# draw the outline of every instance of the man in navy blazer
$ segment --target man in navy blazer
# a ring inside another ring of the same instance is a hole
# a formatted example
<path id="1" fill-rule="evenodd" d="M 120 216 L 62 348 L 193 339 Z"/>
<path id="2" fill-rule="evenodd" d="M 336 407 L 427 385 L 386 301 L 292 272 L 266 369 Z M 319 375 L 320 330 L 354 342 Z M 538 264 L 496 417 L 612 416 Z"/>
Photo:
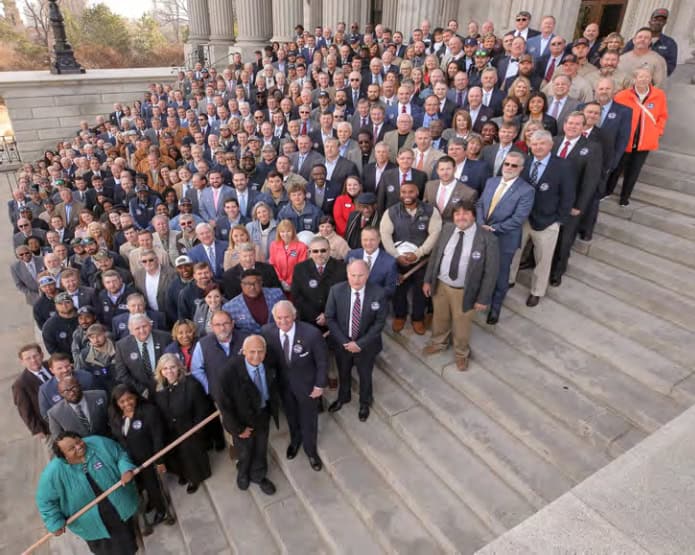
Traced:
<path id="1" fill-rule="evenodd" d="M 234 196 L 234 191 L 232 187 L 223 184 L 222 173 L 217 170 L 213 170 L 208 174 L 209 186 L 203 189 L 200 195 L 199 213 L 202 218 L 208 222 L 214 222 L 220 217 L 224 215 L 224 202 L 226 199 Z"/>
<path id="2" fill-rule="evenodd" d="M 268 352 L 279 362 L 278 366 L 281 382 L 281 390 L 290 433 L 290 444 L 287 449 L 286 456 L 290 460 L 295 458 L 301 444 L 314 471 L 322 470 L 322 462 L 317 451 L 318 411 L 318 400 L 327 384 L 327 373 L 329 360 L 326 342 L 318 328 L 308 323 L 296 320 L 297 312 L 291 301 L 283 300 L 273 306 L 272 314 L 275 322 L 267 324 L 262 328 L 262 334 L 267 343 Z"/>
<path id="3" fill-rule="evenodd" d="M 370 268 L 369 273 L 368 283 L 377 285 L 383 289 L 387 301 L 393 296 L 398 282 L 398 270 L 395 258 L 380 247 L 380 234 L 378 229 L 374 227 L 369 226 L 362 229 L 360 236 L 362 248 L 353 249 L 348 252 L 346 259 L 349 262 L 354 259 L 361 259 L 365 261 Z"/>
<path id="4" fill-rule="evenodd" d="M 212 270 L 215 279 L 221 279 L 224 272 L 224 254 L 229 244 L 225 241 L 216 240 L 211 224 L 201 223 L 196 226 L 196 233 L 199 243 L 190 249 L 187 253 L 192 262 L 205 262 L 209 264 Z"/>
<path id="5" fill-rule="evenodd" d="M 532 186 L 519 176 L 523 170 L 525 158 L 523 154 L 511 151 L 505 157 L 502 168 L 502 176 L 489 178 L 477 206 L 477 224 L 494 233 L 498 240 L 500 259 L 500 267 L 487 321 L 491 326 L 497 323 L 503 300 L 508 290 L 510 268 L 514 255 L 522 241 L 522 227 L 532 210 L 535 192 Z"/>
<path id="6" fill-rule="evenodd" d="M 339 374 L 340 385 L 338 399 L 330 405 L 329 412 L 335 412 L 351 400 L 351 378 L 352 366 L 356 367 L 359 377 L 359 419 L 363 422 L 367 420 L 373 398 L 372 383 L 372 374 L 375 358 L 382 349 L 381 334 L 386 320 L 387 304 L 383 289 L 367 282 L 370 271 L 366 262 L 360 258 L 349 262 L 347 269 L 347 282 L 342 282 L 333 286 L 329 294 L 325 312 L 328 327 L 336 347 L 335 355 Z"/>

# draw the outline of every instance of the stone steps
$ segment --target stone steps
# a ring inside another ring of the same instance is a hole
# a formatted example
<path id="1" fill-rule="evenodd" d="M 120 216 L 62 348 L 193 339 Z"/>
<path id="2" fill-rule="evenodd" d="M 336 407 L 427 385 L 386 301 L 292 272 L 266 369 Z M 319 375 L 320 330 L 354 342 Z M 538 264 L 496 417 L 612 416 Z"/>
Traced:
<path id="1" fill-rule="evenodd" d="M 637 223 L 655 229 L 693 241 L 695 237 L 695 217 L 690 216 L 638 201 L 631 200 L 629 206 L 621 207 L 618 203 L 618 198 L 614 196 L 602 201 L 600 205 L 601 212 Z"/>
<path id="2" fill-rule="evenodd" d="M 639 182 L 691 195 L 695 194 L 695 180 L 690 172 L 695 165 L 695 158 L 690 157 L 691 161 L 691 169 L 686 171 L 681 171 L 669 168 L 662 168 L 652 164 L 652 157 L 654 153 L 650 153 L 648 158 L 639 175 Z M 642 185 L 638 184 L 637 189 Z"/>
<path id="3" fill-rule="evenodd" d="M 662 148 L 659 150 L 650 152 L 644 167 L 657 168 L 668 171 L 679 172 L 686 175 L 691 174 L 695 164 L 695 156 Z"/>
<path id="4" fill-rule="evenodd" d="M 636 223 L 603 213 L 599 219 L 595 229 L 598 234 L 639 249 L 674 262 L 695 268 L 695 243 L 686 239 L 655 229 L 650 229 Z"/>
<path id="5" fill-rule="evenodd" d="M 656 206 L 678 213 L 695 216 L 695 195 L 686 193 L 656 185 L 652 185 L 640 182 L 636 186 L 631 196 L 641 202 Z"/>

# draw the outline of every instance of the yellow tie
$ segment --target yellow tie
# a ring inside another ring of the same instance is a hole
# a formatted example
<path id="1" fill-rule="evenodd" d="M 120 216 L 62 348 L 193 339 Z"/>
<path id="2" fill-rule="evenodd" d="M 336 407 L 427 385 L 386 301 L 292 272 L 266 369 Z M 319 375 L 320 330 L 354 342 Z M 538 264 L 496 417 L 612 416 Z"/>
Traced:
<path id="1" fill-rule="evenodd" d="M 501 180 L 495 192 L 491 201 L 487 216 L 489 218 L 495 209 L 508 187 L 508 183 Z"/>

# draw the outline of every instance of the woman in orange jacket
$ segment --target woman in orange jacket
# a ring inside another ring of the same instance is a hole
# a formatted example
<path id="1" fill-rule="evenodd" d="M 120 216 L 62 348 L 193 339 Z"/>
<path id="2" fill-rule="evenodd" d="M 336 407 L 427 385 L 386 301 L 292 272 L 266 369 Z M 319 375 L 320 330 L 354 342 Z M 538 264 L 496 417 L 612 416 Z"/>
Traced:
<path id="1" fill-rule="evenodd" d="M 269 262 L 273 266 L 282 285 L 283 291 L 289 293 L 291 286 L 294 267 L 300 262 L 304 261 L 307 257 L 307 246 L 297 238 L 296 230 L 293 223 L 286 219 L 279 222 L 276 229 L 276 239 L 270 244 L 269 255 Z"/>
<path id="2" fill-rule="evenodd" d="M 663 134 L 668 116 L 667 102 L 665 92 L 652 84 L 652 74 L 650 69 L 643 67 L 634 71 L 634 86 L 629 89 L 622 90 L 613 97 L 615 101 L 632 109 L 632 120 L 630 140 L 616 172 L 623 171 L 623 179 L 620 202 L 620 206 L 628 206 L 630 197 L 649 152 L 659 148 L 659 139 Z"/>

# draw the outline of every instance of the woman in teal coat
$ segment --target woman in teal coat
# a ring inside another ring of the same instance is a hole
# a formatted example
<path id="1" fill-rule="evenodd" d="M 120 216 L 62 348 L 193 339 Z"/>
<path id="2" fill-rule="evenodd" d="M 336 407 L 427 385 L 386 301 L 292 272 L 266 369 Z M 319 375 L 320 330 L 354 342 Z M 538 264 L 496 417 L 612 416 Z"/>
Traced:
<path id="1" fill-rule="evenodd" d="M 124 450 L 115 442 L 105 437 L 91 436 L 83 438 L 72 432 L 62 432 L 55 440 L 53 447 L 55 458 L 48 463 L 39 480 L 36 501 L 42 519 L 47 529 L 57 537 L 65 532 L 66 519 L 120 480 L 124 485 L 68 526 L 71 531 L 86 541 L 91 552 L 98 555 L 131 555 L 137 552 L 134 523 L 133 517 L 138 509 L 138 495 L 132 479 L 135 467 Z"/>

